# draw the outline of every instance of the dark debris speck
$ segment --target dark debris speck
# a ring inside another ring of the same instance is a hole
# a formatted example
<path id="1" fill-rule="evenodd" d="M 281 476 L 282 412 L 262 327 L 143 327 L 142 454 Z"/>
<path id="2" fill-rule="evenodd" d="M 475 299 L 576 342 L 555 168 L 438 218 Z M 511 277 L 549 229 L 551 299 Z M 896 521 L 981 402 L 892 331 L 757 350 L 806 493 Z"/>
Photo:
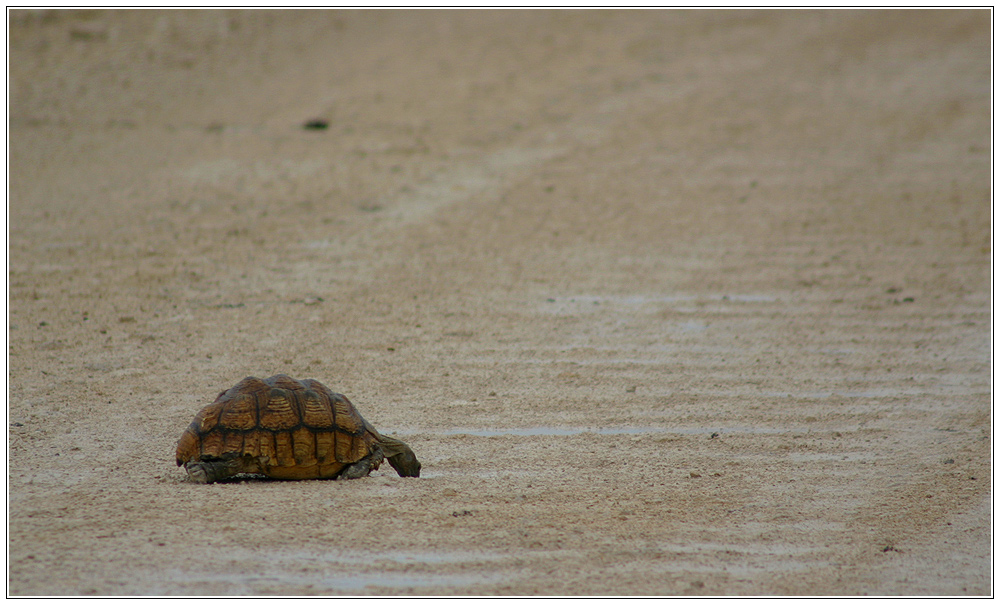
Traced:
<path id="1" fill-rule="evenodd" d="M 321 130 L 325 130 L 329 127 L 329 123 L 325 120 L 321 119 L 310 119 L 303 124 L 303 129 L 308 130 L 316 131 Z"/>

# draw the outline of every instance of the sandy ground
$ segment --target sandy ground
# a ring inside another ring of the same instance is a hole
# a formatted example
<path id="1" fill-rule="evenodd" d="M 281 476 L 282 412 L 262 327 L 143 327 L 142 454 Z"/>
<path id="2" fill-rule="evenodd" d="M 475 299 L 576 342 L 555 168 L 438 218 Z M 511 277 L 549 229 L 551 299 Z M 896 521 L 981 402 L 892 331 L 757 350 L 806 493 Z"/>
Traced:
<path id="1" fill-rule="evenodd" d="M 285 595 L 302 594 L 665 595 L 991 595 L 990 166 L 990 12 L 71 12 L 10 12 L 8 534 L 8 595 Z M 244 376 L 280 374 L 318 379 L 349 396 L 373 425 L 410 443 L 423 464 L 423 477 L 401 479 L 387 466 L 360 481 L 190 483 L 173 462 L 176 441 L 197 410 Z M 328 129 L 304 130 L 307 120 L 325 120 Z"/>

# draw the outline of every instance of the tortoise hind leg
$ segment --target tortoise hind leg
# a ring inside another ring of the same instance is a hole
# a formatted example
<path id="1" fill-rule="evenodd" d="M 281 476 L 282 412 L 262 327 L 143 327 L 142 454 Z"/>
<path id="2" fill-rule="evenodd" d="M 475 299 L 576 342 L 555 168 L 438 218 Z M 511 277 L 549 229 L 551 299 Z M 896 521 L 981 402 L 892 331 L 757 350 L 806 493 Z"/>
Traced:
<path id="1" fill-rule="evenodd" d="M 335 479 L 352 479 L 366 477 L 373 470 L 377 470 L 384 459 L 384 455 L 380 449 L 375 448 L 369 455 L 354 463 L 347 465 Z"/>
<path id="2" fill-rule="evenodd" d="M 191 480 L 197 483 L 211 483 L 223 480 L 241 473 L 256 473 L 260 472 L 259 468 L 254 459 L 248 456 L 238 456 L 232 455 L 222 458 L 214 458 L 188 461 L 183 465 Z"/>

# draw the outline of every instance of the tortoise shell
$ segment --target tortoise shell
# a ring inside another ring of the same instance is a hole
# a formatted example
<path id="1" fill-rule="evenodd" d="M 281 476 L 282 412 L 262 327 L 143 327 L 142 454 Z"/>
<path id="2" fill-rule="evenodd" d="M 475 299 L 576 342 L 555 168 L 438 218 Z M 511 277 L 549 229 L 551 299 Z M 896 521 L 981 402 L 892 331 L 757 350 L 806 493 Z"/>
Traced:
<path id="1" fill-rule="evenodd" d="M 214 402 L 199 412 L 179 440 L 176 454 L 177 466 L 184 466 L 192 480 L 207 484 L 241 473 L 261 474 L 276 479 L 354 478 L 366 476 L 386 458 L 400 476 L 419 476 L 420 464 L 406 443 L 382 435 L 363 418 L 348 399 L 315 380 L 299 381 L 280 373 L 264 380 L 254 377 L 247 377 L 217 397 Z"/>

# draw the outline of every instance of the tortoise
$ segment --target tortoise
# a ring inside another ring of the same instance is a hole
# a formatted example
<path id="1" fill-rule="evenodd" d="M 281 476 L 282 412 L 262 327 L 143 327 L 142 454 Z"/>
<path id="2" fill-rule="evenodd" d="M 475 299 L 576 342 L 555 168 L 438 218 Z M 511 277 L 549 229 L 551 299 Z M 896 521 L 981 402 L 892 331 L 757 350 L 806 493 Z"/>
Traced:
<path id="1" fill-rule="evenodd" d="M 220 394 L 213 403 L 199 412 L 179 440 L 176 455 L 177 466 L 183 466 L 192 480 L 199 483 L 213 483 L 243 473 L 264 475 L 276 479 L 347 479 L 365 477 L 386 459 L 401 477 L 418 477 L 421 466 L 410 447 L 401 441 L 381 434 L 365 420 L 346 397 L 311 379 L 299 381 L 282 373 L 263 380 L 250 375 Z"/>

